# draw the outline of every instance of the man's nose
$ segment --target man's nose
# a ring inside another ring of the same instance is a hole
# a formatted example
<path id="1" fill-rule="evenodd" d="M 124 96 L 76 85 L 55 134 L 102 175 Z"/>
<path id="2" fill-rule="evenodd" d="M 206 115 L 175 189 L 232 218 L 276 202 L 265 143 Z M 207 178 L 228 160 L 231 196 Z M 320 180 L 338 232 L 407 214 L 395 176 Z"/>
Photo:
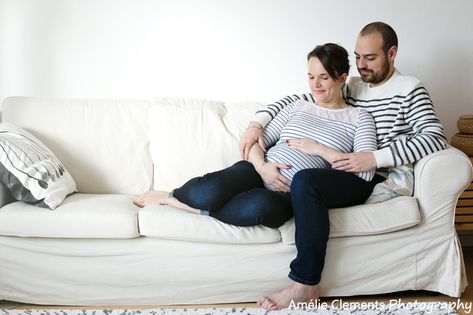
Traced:
<path id="1" fill-rule="evenodd" d="M 366 67 L 366 63 L 363 58 L 361 58 L 357 60 L 357 64 L 358 68 L 364 68 Z"/>

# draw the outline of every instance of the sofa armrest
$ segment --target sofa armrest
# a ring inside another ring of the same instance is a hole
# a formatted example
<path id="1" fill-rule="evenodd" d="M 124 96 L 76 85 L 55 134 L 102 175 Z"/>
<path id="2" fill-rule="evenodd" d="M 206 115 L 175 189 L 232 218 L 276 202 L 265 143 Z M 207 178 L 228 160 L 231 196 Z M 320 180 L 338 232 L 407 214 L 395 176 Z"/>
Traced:
<path id="1" fill-rule="evenodd" d="M 453 147 L 450 147 L 444 150 L 436 152 L 425 157 L 416 163 L 414 167 L 414 176 L 415 180 L 414 195 L 418 200 L 421 213 L 421 218 L 423 222 L 436 221 L 446 216 L 451 216 L 452 226 L 454 223 L 454 216 L 455 206 L 459 196 L 470 183 L 473 175 L 472 165 L 469 159 L 464 153 Z"/>
<path id="2" fill-rule="evenodd" d="M 14 201 L 14 199 L 7 187 L 1 183 L 0 184 L 0 208 Z"/>

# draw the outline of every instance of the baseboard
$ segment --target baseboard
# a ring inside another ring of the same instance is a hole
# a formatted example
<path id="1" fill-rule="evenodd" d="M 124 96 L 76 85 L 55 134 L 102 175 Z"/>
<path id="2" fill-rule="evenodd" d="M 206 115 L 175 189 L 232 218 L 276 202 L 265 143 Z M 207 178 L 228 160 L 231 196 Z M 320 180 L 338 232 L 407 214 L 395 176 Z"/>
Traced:
<path id="1" fill-rule="evenodd" d="M 473 246 L 473 231 L 458 231 L 457 233 L 459 237 L 462 247 Z"/>

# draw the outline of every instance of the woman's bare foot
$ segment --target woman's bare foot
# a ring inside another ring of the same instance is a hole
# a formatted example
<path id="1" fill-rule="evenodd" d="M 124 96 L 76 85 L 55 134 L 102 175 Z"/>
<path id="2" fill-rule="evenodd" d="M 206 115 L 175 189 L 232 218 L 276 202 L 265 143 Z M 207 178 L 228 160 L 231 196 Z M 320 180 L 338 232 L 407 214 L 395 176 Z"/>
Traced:
<path id="1" fill-rule="evenodd" d="M 200 214 L 200 210 L 191 207 L 179 201 L 175 198 L 169 196 L 169 192 L 163 191 L 149 191 L 137 197 L 134 201 L 134 204 L 139 207 L 142 208 L 146 206 L 154 204 L 161 205 L 168 205 L 172 206 L 176 208 L 183 209 L 193 213 Z"/>
<path id="2" fill-rule="evenodd" d="M 264 309 L 269 311 L 276 310 L 280 310 L 286 308 L 290 306 L 292 301 L 295 305 L 299 302 L 310 302 L 311 300 L 315 303 L 319 297 L 319 291 L 320 287 L 318 284 L 313 286 L 300 283 L 296 282 L 279 292 L 274 293 L 257 301 L 258 306 Z"/>
<path id="3" fill-rule="evenodd" d="M 152 204 L 156 204 L 161 205 L 166 204 L 169 200 L 167 199 L 171 199 L 169 196 L 169 192 L 163 191 L 149 191 L 145 193 L 144 193 L 139 196 L 134 200 L 134 204 L 141 208 Z"/>

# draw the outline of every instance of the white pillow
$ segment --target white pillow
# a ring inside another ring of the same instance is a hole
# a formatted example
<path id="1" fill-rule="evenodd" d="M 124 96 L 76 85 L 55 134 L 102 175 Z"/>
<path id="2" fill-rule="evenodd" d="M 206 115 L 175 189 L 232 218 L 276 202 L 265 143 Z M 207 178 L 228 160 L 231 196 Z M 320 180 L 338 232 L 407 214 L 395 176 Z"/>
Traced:
<path id="1" fill-rule="evenodd" d="M 36 138 L 26 131 L 11 124 L 0 123 L 0 180 L 10 191 L 13 197 L 18 200 L 44 207 L 48 207 L 54 209 L 63 202 L 66 196 L 76 191 L 76 185 L 72 177 L 63 165 L 49 149 Z"/>
<path id="2" fill-rule="evenodd" d="M 194 99 L 164 98 L 156 100 L 150 109 L 149 126 L 150 149 L 154 167 L 154 189 L 169 191 L 182 185 L 191 178 L 227 167 L 240 160 L 239 145 L 239 140 L 255 111 L 264 104 L 252 102 L 226 104 L 222 102 Z"/>

